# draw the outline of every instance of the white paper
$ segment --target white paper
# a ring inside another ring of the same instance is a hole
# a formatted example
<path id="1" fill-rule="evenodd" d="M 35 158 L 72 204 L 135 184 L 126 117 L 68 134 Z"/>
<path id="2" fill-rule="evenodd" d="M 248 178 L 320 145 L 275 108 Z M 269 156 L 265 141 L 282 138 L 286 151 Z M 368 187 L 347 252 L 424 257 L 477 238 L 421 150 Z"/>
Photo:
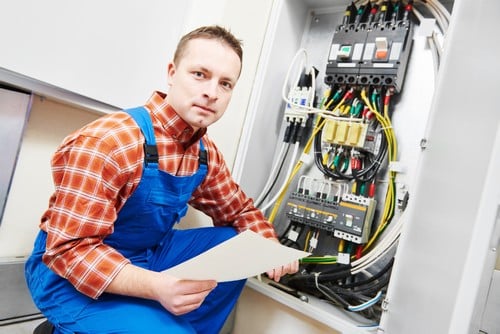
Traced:
<path id="1" fill-rule="evenodd" d="M 220 282 L 238 280 L 258 275 L 273 269 L 310 255 L 309 253 L 284 246 L 273 240 L 267 239 L 252 231 L 247 230 L 201 254 L 178 265 L 164 271 L 173 276 L 183 279 L 203 280 L 208 279 L 212 279 Z"/>

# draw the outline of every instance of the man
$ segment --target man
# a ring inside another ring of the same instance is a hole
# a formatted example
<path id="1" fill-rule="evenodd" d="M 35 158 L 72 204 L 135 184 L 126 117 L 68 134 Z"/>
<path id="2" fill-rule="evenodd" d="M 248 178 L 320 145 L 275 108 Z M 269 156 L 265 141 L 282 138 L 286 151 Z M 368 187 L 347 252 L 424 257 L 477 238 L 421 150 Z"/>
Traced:
<path id="1" fill-rule="evenodd" d="M 224 282 L 185 280 L 166 274 L 162 271 L 197 255 L 249 228 L 268 238 L 277 239 L 273 228 L 233 180 L 220 152 L 206 134 L 206 128 L 224 114 L 241 71 L 242 59 L 241 43 L 229 32 L 218 25 L 195 29 L 180 40 L 172 62 L 168 66 L 168 94 L 155 92 L 145 106 L 106 115 L 68 136 L 53 156 L 52 167 L 55 191 L 43 216 L 33 252 L 26 265 L 26 278 L 35 303 L 54 326 L 59 333 L 218 333 L 242 290 L 245 281 Z M 186 214 L 187 203 L 212 217 L 215 227 L 181 230 L 171 228 Z M 281 276 L 299 270 L 296 262 L 266 273 L 277 282 Z"/>

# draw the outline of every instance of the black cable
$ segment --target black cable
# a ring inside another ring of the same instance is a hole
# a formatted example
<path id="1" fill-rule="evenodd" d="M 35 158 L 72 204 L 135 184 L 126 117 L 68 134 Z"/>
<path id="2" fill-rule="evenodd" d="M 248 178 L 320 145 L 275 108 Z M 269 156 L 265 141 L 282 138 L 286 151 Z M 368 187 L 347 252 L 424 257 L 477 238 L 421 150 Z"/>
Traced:
<path id="1" fill-rule="evenodd" d="M 351 265 L 343 265 L 339 269 L 328 273 L 322 272 L 318 278 L 315 277 L 316 274 L 304 273 L 300 273 L 292 275 L 288 278 L 287 284 L 299 290 L 304 289 L 310 288 L 315 286 L 317 280 L 322 283 L 336 280 L 345 278 L 351 276 Z"/>
<path id="2" fill-rule="evenodd" d="M 357 287 L 359 286 L 368 284 L 380 278 L 392 268 L 394 262 L 394 258 L 390 258 L 392 259 L 379 271 L 367 279 L 360 281 L 356 281 L 352 283 L 346 284 L 341 287 L 345 288 L 350 288 Z"/>
<path id="3" fill-rule="evenodd" d="M 324 285 L 319 283 L 318 283 L 316 287 L 318 290 L 320 292 L 331 300 L 337 303 L 343 307 L 344 309 L 348 309 L 350 305 L 349 304 L 348 302 L 341 297 L 336 293 Z"/>

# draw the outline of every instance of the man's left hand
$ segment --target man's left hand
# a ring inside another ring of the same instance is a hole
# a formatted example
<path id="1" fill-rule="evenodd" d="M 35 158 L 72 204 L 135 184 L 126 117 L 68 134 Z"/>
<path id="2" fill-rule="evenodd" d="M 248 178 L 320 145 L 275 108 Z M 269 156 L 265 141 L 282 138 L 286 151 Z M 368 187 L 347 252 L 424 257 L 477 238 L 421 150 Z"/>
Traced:
<path id="1" fill-rule="evenodd" d="M 297 272 L 299 268 L 299 261 L 297 260 L 293 262 L 283 266 L 281 266 L 267 272 L 268 277 L 276 282 L 279 282 L 280 278 L 287 274 L 292 274 Z"/>

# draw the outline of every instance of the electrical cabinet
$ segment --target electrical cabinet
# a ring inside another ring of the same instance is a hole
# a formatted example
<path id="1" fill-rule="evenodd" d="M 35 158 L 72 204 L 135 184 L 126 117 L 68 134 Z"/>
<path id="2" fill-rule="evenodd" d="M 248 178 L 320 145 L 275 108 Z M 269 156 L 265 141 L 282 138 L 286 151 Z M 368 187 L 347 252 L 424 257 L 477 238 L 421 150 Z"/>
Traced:
<path id="1" fill-rule="evenodd" d="M 305 50 L 307 61 L 318 70 L 315 91 L 320 91 L 325 84 L 347 84 L 353 86 L 384 85 L 392 88 L 395 96 L 392 124 L 398 144 L 397 159 L 386 165 L 386 173 L 397 172 L 394 222 L 402 224 L 397 250 L 393 250 L 394 263 L 390 280 L 380 305 L 381 312 L 379 321 L 333 306 L 324 298 L 308 295 L 308 302 L 296 299 L 258 279 L 249 279 L 249 287 L 339 332 L 353 333 L 377 330 L 382 333 L 469 333 L 481 330 L 486 297 L 495 287 L 488 285 L 493 274 L 498 242 L 498 191 L 485 185 L 498 177 L 495 154 L 499 149 L 495 140 L 500 117 L 486 97 L 493 93 L 494 79 L 490 74 L 500 70 L 492 56 L 500 52 L 483 31 L 496 31 L 498 26 L 492 14 L 498 6 L 494 1 L 467 2 L 458 0 L 444 3 L 453 13 L 441 48 L 434 53 L 429 46 L 430 40 L 438 38 L 428 27 L 435 21 L 421 17 L 413 26 L 400 26 L 392 30 L 350 31 L 341 28 L 350 2 L 303 1 L 275 1 L 234 170 L 235 177 L 249 194 L 257 198 L 278 157 L 282 156 L 279 145 L 286 132 L 286 121 L 298 115 L 288 111 L 286 99 L 288 79 L 296 62 L 299 50 Z M 328 182 L 307 157 L 297 155 L 307 179 L 293 181 L 274 222 L 279 234 L 285 234 L 286 221 L 293 220 L 306 228 L 313 227 L 334 237 L 358 243 L 367 242 L 361 228 L 353 229 L 356 216 L 365 223 L 368 216 L 380 215 L 386 178 L 379 180 L 378 203 L 358 203 L 341 206 L 340 202 L 330 203 L 322 197 L 326 190 L 317 191 L 320 196 L 315 198 L 299 189 L 328 189 Z M 334 145 L 348 143 L 359 150 L 370 151 L 359 138 L 368 139 L 367 128 L 333 120 L 322 138 Z M 314 235 L 308 238 L 307 246 L 315 248 L 334 239 L 316 239 Z M 471 58 L 470 47 L 473 40 L 484 48 L 480 55 Z M 468 270 L 474 266 L 478 269 L 472 275 Z M 300 182 L 309 183 L 310 187 L 303 187 Z"/>

